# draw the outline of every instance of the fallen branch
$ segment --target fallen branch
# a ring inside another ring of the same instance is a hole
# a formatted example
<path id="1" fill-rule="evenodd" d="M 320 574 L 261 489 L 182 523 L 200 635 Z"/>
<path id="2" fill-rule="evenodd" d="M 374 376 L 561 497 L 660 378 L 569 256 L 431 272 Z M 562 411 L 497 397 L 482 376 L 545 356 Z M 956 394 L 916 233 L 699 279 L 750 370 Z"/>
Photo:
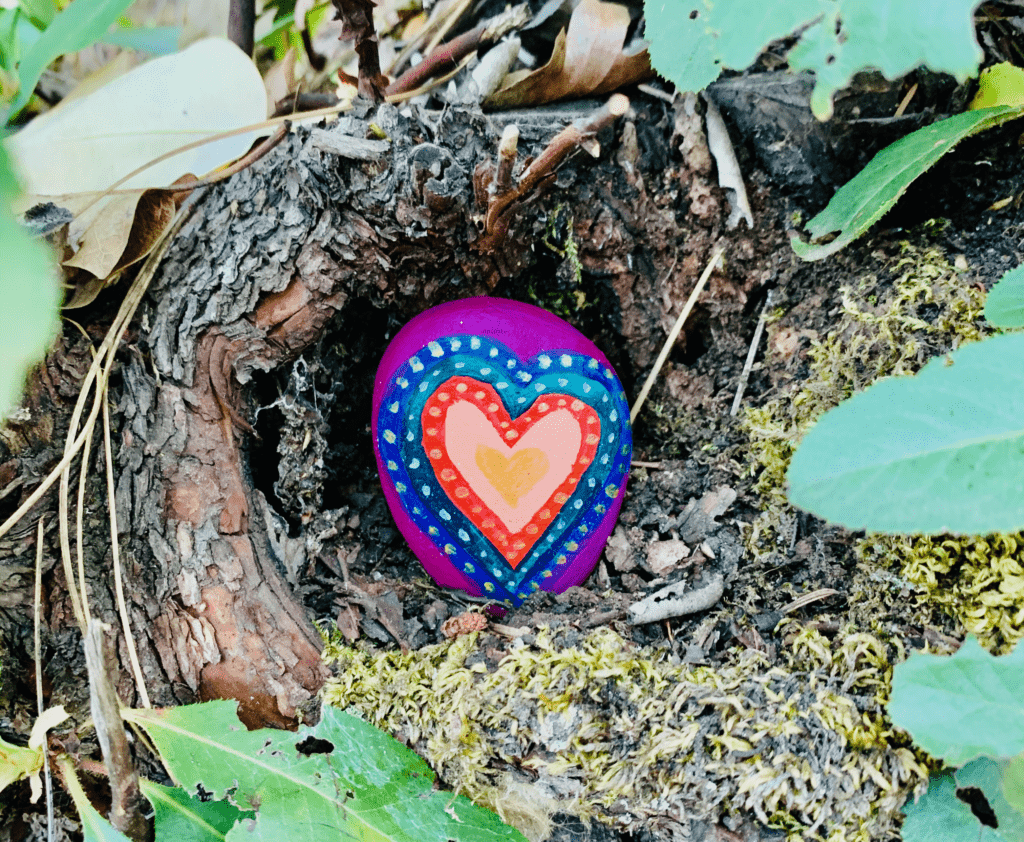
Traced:
<path id="1" fill-rule="evenodd" d="M 522 174 L 514 187 L 503 192 L 491 193 L 484 220 L 484 235 L 477 247 L 482 251 L 492 251 L 507 229 L 516 205 L 529 194 L 554 176 L 554 172 L 570 153 L 581 147 L 587 148 L 601 130 L 626 113 L 630 105 L 629 99 L 621 94 L 614 94 L 605 105 L 588 115 L 575 121 L 556 135 L 540 154 Z M 507 132 L 503 137 L 499 160 L 509 156 L 510 138 Z M 499 174 L 505 164 L 499 163 Z"/>

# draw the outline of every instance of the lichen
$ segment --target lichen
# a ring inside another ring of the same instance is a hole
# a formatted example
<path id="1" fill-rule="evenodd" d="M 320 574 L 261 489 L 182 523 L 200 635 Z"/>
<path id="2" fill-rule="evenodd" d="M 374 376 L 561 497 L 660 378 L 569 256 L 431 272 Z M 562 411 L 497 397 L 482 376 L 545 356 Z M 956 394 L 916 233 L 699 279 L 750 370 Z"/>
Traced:
<path id="1" fill-rule="evenodd" d="M 913 373 L 934 356 L 983 337 L 988 330 L 981 320 L 984 296 L 978 288 L 968 284 L 950 267 L 940 251 L 906 244 L 890 272 L 895 278 L 887 285 L 868 275 L 853 287 L 841 289 L 841 316 L 836 326 L 809 350 L 809 374 L 790 392 L 746 413 L 744 423 L 750 442 L 750 469 L 758 476 L 754 487 L 762 495 L 763 513 L 752 524 L 745 538 L 753 555 L 766 557 L 786 546 L 795 517 L 785 498 L 785 472 L 800 435 L 824 412 L 880 377 Z M 862 574 L 891 571 L 918 592 L 917 600 L 943 609 L 993 650 L 1004 651 L 1024 635 L 1024 572 L 1021 561 L 1024 535 L 937 537 L 868 537 L 855 546 Z M 880 594 L 870 589 L 858 589 L 852 601 L 876 601 Z"/>
<path id="2" fill-rule="evenodd" d="M 901 738 L 891 732 L 883 713 L 891 653 L 876 637 L 854 633 L 837 646 L 813 630 L 796 630 L 775 667 L 754 651 L 734 651 L 726 665 L 713 667 L 682 665 L 667 648 L 638 648 L 607 627 L 587 633 L 542 628 L 531 640 L 516 639 L 495 668 L 486 667 L 475 634 L 410 653 L 372 654 L 335 642 L 324 653 L 338 674 L 322 692 L 326 702 L 358 709 L 367 719 L 408 742 L 428 760 L 446 784 L 488 806 L 535 839 L 544 838 L 547 825 L 539 812 L 556 810 L 630 829 L 674 819 L 719 819 L 721 815 L 748 811 L 793 839 L 871 840 L 891 832 L 899 809 L 912 789 L 926 780 L 927 772 Z M 522 816 L 522 799 L 508 799 L 507 792 L 529 774 L 535 809 Z"/>

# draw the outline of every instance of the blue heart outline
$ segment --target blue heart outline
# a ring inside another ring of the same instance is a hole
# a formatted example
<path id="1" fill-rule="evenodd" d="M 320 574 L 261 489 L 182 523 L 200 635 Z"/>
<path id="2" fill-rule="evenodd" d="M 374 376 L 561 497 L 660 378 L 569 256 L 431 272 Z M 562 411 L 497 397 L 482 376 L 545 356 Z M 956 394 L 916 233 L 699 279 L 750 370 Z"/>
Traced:
<path id="1" fill-rule="evenodd" d="M 576 352 L 559 350 L 543 351 L 525 362 L 498 341 L 474 335 L 454 335 L 430 342 L 392 374 L 381 404 L 376 435 L 384 463 L 406 513 L 423 532 L 451 558 L 453 564 L 481 587 L 483 594 L 518 605 L 555 573 L 553 567 L 573 564 L 587 535 L 603 520 L 625 479 L 629 468 L 632 444 L 627 400 L 613 370 L 593 357 Z M 601 440 L 595 457 L 558 515 L 533 546 L 530 553 L 514 570 L 489 541 L 446 495 L 423 449 L 420 419 L 424 404 L 443 382 L 460 374 L 494 386 L 511 420 L 519 417 L 546 393 L 558 393 L 580 398 L 597 412 L 601 421 Z"/>

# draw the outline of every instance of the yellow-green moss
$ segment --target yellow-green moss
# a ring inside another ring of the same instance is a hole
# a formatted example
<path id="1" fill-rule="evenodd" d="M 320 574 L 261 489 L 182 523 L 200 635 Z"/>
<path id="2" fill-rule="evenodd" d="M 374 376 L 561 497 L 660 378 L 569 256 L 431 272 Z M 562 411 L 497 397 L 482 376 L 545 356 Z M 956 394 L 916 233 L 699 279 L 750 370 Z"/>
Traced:
<path id="1" fill-rule="evenodd" d="M 851 635 L 838 647 L 811 630 L 798 630 L 775 668 L 754 652 L 736 653 L 729 665 L 713 668 L 682 665 L 666 650 L 637 648 L 608 628 L 580 633 L 542 629 L 530 642 L 515 640 L 496 668 L 486 668 L 474 635 L 404 655 L 394 652 L 372 655 L 341 644 L 329 644 L 325 656 L 338 672 L 322 693 L 326 702 L 358 709 L 366 718 L 417 748 L 447 783 L 537 838 L 545 836 L 545 812 L 560 811 L 632 828 L 674 817 L 718 819 L 721 814 L 748 811 L 796 839 L 871 840 L 889 833 L 908 792 L 926 779 L 926 770 L 886 726 L 884 707 L 891 652 L 869 635 Z M 522 772 L 529 772 L 534 811 L 523 811 L 522 799 L 508 799 L 509 788 L 523 783 Z"/>
<path id="2" fill-rule="evenodd" d="M 748 530 L 747 546 L 757 556 L 766 556 L 787 545 L 794 515 L 785 498 L 785 472 L 797 441 L 818 416 L 880 377 L 913 373 L 935 355 L 981 338 L 987 330 L 981 320 L 984 294 L 956 273 L 938 250 L 906 245 L 892 269 L 894 280 L 882 287 L 873 275 L 841 291 L 841 315 L 836 326 L 810 349 L 810 373 L 793 390 L 747 413 L 744 423 L 750 439 L 751 470 L 758 474 L 755 489 L 761 493 L 765 511 Z M 921 598 L 941 607 L 993 650 L 1007 649 L 1024 634 L 1024 571 L 1021 560 L 1024 536 L 939 538 L 871 536 L 857 546 L 858 555 L 870 570 L 897 568 L 902 579 L 918 588 Z M 860 599 L 872 600 L 877 596 L 868 589 Z"/>

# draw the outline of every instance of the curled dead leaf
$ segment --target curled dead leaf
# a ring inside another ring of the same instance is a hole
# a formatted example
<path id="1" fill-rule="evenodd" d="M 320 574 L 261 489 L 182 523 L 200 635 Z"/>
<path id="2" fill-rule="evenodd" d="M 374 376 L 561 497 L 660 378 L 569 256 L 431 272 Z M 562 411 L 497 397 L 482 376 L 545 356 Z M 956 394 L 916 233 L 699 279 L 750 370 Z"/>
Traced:
<path id="1" fill-rule="evenodd" d="M 485 107 L 500 109 L 534 106 L 567 98 L 593 96 L 609 93 L 624 85 L 645 80 L 653 75 L 646 46 L 643 42 L 624 48 L 630 24 L 630 14 L 625 6 L 600 0 L 581 0 L 573 12 L 567 29 L 560 32 L 555 42 L 551 58 L 546 65 L 534 71 L 520 71 L 508 75 L 503 86 L 484 101 Z"/>

